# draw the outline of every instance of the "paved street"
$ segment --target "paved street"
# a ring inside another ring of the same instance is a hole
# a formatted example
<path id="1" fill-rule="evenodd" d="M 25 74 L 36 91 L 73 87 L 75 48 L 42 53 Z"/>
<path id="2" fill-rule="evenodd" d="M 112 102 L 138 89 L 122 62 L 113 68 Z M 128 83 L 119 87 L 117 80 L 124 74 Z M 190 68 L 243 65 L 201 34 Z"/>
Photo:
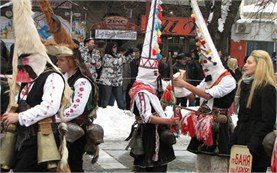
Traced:
<path id="1" fill-rule="evenodd" d="M 113 139 L 109 141 L 105 141 L 105 143 L 100 145 L 100 156 L 98 161 L 95 165 L 90 164 L 90 159 L 88 156 L 84 155 L 84 170 L 87 172 L 131 172 L 132 168 L 133 158 L 129 155 L 129 151 L 124 150 L 128 142 L 118 140 L 114 141 Z M 168 172 L 195 172 L 195 162 L 196 156 L 193 154 L 186 151 L 186 148 L 190 138 L 182 136 L 182 137 L 177 139 L 177 144 L 174 145 L 175 155 L 176 155 L 176 159 L 168 165 Z"/>

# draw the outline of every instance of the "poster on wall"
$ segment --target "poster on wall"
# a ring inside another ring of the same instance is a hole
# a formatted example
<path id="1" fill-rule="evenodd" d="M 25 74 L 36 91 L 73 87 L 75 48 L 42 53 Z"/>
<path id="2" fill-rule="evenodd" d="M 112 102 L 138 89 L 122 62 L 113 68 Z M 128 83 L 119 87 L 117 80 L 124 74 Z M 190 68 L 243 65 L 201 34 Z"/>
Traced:
<path id="1" fill-rule="evenodd" d="M 72 38 L 77 39 L 79 41 L 83 41 L 86 36 L 85 22 L 80 20 L 74 20 L 72 24 Z"/>
<path id="2" fill-rule="evenodd" d="M 45 40 L 51 39 L 52 37 L 51 33 L 49 31 L 48 25 L 47 25 L 44 14 L 40 13 L 41 12 L 36 12 L 34 16 L 35 25 L 36 25 L 38 32 L 41 38 Z M 63 26 L 68 33 L 71 33 L 71 28 L 70 23 L 66 20 L 59 16 L 57 16 L 58 18 L 61 22 Z"/>
<path id="3" fill-rule="evenodd" d="M 239 145 L 233 145 L 231 149 L 231 153 L 229 163 L 229 173 L 251 173 L 252 161 L 252 155 L 251 155 L 247 146 Z"/>
<path id="4" fill-rule="evenodd" d="M 14 35 L 12 23 L 12 20 L 2 16 L 0 16 L 0 38 L 3 39 L 14 39 Z"/>

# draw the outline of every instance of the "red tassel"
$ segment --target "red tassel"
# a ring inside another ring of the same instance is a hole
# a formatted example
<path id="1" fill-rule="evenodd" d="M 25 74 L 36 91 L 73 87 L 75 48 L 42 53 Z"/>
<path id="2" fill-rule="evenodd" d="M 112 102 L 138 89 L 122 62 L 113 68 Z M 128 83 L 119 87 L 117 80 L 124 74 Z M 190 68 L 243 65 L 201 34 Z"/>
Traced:
<path id="1" fill-rule="evenodd" d="M 213 132 L 212 128 L 213 124 L 213 116 L 211 115 L 199 115 L 199 117 L 195 126 L 196 132 L 196 136 L 198 140 L 202 140 L 203 141 L 205 145 L 209 146 L 213 145 Z"/>
<path id="2" fill-rule="evenodd" d="M 164 96 L 164 100 L 169 102 L 171 98 L 170 93 L 168 90 L 166 92 L 165 90 Z"/>
<path id="3" fill-rule="evenodd" d="M 186 135 L 187 134 L 191 137 L 195 137 L 195 128 L 196 116 L 194 112 L 191 112 L 190 114 L 185 117 L 184 118 L 185 122 L 183 122 L 181 129 L 182 134 Z"/>
<path id="4" fill-rule="evenodd" d="M 188 132 L 191 137 L 195 137 L 195 123 L 193 119 L 197 117 L 193 117 L 196 115 L 192 116 L 193 115 L 189 116 L 187 120 L 188 122 Z"/>

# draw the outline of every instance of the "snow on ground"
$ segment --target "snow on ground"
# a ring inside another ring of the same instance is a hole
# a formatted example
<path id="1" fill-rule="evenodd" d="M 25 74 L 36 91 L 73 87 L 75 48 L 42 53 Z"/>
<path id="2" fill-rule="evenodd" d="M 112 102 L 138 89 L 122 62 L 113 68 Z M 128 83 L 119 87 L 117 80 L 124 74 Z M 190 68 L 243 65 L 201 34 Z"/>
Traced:
<path id="1" fill-rule="evenodd" d="M 93 122 L 102 126 L 104 130 L 104 140 L 123 140 L 128 137 L 129 133 L 130 133 L 131 127 L 135 120 L 135 116 L 131 115 L 130 111 L 122 110 L 118 109 L 117 106 L 106 106 L 108 107 L 104 109 L 100 107 L 97 112 L 97 119 Z"/>
<path id="2" fill-rule="evenodd" d="M 126 110 L 120 110 L 116 105 L 112 107 L 110 106 L 106 106 L 108 107 L 104 109 L 100 107 L 97 112 L 97 119 L 93 122 L 102 126 L 104 130 L 104 140 L 123 140 L 128 137 L 129 133 L 130 133 L 131 127 L 135 120 L 135 117 L 130 111 Z M 169 118 L 173 115 L 172 107 L 167 107 L 165 111 Z M 237 117 L 237 115 L 231 115 L 232 119 L 234 123 L 234 125 L 236 125 Z M 184 116 L 190 112 L 190 111 L 182 109 L 181 111 L 183 116 Z M 198 108 L 196 107 L 188 107 L 195 110 Z"/>

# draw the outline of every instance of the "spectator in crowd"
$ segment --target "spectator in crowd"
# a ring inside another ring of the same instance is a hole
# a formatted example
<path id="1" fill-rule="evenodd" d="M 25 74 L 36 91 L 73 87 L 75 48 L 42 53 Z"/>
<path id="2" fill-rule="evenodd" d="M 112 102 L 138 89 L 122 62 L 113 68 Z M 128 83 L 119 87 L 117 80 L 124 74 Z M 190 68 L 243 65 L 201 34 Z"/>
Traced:
<path id="1" fill-rule="evenodd" d="M 130 63 L 126 63 L 124 64 L 123 65 L 122 71 L 123 75 L 123 82 L 122 84 L 123 88 L 122 86 L 123 92 L 123 101 L 125 106 L 124 106 L 126 110 L 126 105 L 127 105 L 126 101 L 126 97 L 129 97 L 128 91 L 129 93 L 128 86 L 130 85 L 131 81 L 131 72 Z M 124 55 L 126 53 L 126 49 L 120 50 L 119 48 L 118 52 Z"/>
<path id="2" fill-rule="evenodd" d="M 80 51 L 83 59 L 84 59 L 86 65 L 92 75 L 92 78 L 95 82 L 96 80 L 98 75 L 96 69 L 99 69 L 101 66 L 101 58 L 100 53 L 95 47 L 94 39 L 91 37 L 89 37 L 84 40 L 84 45 L 80 45 L 79 48 Z"/>
<path id="3" fill-rule="evenodd" d="M 100 62 L 102 62 L 103 57 L 105 53 L 105 51 L 107 44 L 105 41 L 101 40 L 100 40 L 96 42 L 96 47 L 98 51 L 99 49 L 100 55 Z M 97 75 L 97 83 L 99 90 L 99 94 L 101 95 L 100 85 L 99 82 L 98 83 L 101 74 L 102 68 L 102 64 L 100 68 L 96 69 Z M 98 105 L 102 105 L 101 104 L 102 97 L 99 97 L 98 104 Z"/>
<path id="4" fill-rule="evenodd" d="M 133 52 L 129 50 L 129 51 L 124 54 L 127 56 L 121 55 L 123 54 L 118 54 L 117 49 L 117 43 L 113 42 L 109 42 L 105 50 L 105 54 L 103 58 L 102 65 L 103 68 L 101 74 L 99 81 L 99 84 L 101 84 L 100 89 L 100 95 L 102 96 L 100 106 L 104 108 L 108 105 L 110 98 L 111 94 L 112 95 L 114 96 L 118 106 L 121 109 L 125 109 L 123 99 L 122 87 L 123 77 L 122 71 L 123 65 L 124 63 L 128 63 L 134 59 Z"/>
<path id="5" fill-rule="evenodd" d="M 159 71 L 161 76 L 160 76 L 162 79 L 169 80 L 170 76 L 170 70 L 168 62 L 168 58 L 164 55 L 162 55 L 163 57 L 159 62 Z"/>
<path id="6" fill-rule="evenodd" d="M 6 69 L 4 70 L 0 70 L 4 73 L 1 74 L 12 74 L 12 59 L 6 46 L 5 42 L 1 40 L 0 43 L 1 49 L 0 53 L 1 61 L 0 60 L 1 64 L 1 68 L 2 66 Z M 2 64 L 3 62 L 3 66 Z"/>
<path id="7" fill-rule="evenodd" d="M 200 65 L 199 61 L 197 57 L 192 57 L 192 54 L 188 53 L 185 54 L 187 58 L 187 75 L 188 79 L 190 79 L 189 83 L 190 83 L 195 86 L 197 86 L 201 81 L 204 77 L 204 76 L 201 64 Z"/>
<path id="8" fill-rule="evenodd" d="M 265 136 L 274 129 L 276 118 L 276 92 L 277 82 L 274 73 L 273 68 L 272 61 L 268 53 L 262 50 L 254 50 L 248 58 L 244 67 L 244 73 L 238 85 L 235 103 L 239 106 L 238 119 L 237 125 L 232 136 L 231 145 L 246 145 L 250 151 L 250 152 L 253 157 L 252 168 L 251 172 L 266 172 L 268 166 L 270 166 L 270 160 L 271 158 L 267 156 L 265 151 L 262 145 L 262 142 Z"/>
<path id="9" fill-rule="evenodd" d="M 130 65 L 131 74 L 130 78 L 131 78 L 129 85 L 127 86 L 126 93 L 126 109 L 129 110 L 130 110 L 130 97 L 128 93 L 133 84 L 134 83 L 138 73 L 138 70 L 141 57 L 141 52 L 138 48 L 134 48 L 133 51 L 134 51 L 134 55 L 135 59 L 134 59 L 129 63 Z"/>
<path id="10" fill-rule="evenodd" d="M 222 53 L 222 51 L 218 51 L 219 56 L 223 65 L 226 69 L 228 68 L 227 64 L 228 58 L 228 54 L 226 53 Z"/>
<path id="11" fill-rule="evenodd" d="M 188 60 L 185 53 L 182 53 L 178 54 L 176 58 L 175 57 L 176 61 L 173 65 L 173 74 L 177 73 L 178 72 L 180 71 L 178 70 L 183 70 L 187 71 L 187 64 Z M 186 107 L 187 105 L 187 98 L 185 97 L 179 97 L 181 98 L 177 98 L 176 103 L 176 105 L 182 104 L 180 105 Z M 187 72 L 186 75 L 187 79 L 188 78 L 187 76 Z"/>
<path id="12" fill-rule="evenodd" d="M 246 64 L 247 58 L 248 60 L 249 55 L 248 55 L 244 57 L 244 64 Z"/>
<path id="13" fill-rule="evenodd" d="M 185 54 L 185 55 L 187 59 L 186 68 L 186 77 L 188 78 L 188 82 L 194 86 L 196 86 L 203 80 L 204 76 L 201 64 L 200 65 L 198 58 L 197 60 L 195 56 L 193 59 L 192 54 L 188 53 Z M 200 101 L 198 97 L 194 99 L 196 100 L 189 100 L 189 106 L 194 106 L 199 105 L 199 101 Z"/>
<path id="14" fill-rule="evenodd" d="M 98 51 L 99 49 L 101 60 L 100 58 L 100 62 L 102 62 L 102 59 L 105 53 L 105 51 L 107 43 L 105 41 L 101 40 L 100 40 L 96 42 L 96 47 Z M 102 69 L 102 65 L 100 68 L 96 69 L 97 75 L 97 80 L 99 80 L 101 73 Z"/>
<path id="15" fill-rule="evenodd" d="M 235 78 L 235 79 L 237 83 L 240 79 L 242 75 L 242 74 L 238 66 L 238 62 L 236 58 L 231 57 L 231 58 L 228 59 L 227 64 L 229 70 L 234 78 Z"/>

